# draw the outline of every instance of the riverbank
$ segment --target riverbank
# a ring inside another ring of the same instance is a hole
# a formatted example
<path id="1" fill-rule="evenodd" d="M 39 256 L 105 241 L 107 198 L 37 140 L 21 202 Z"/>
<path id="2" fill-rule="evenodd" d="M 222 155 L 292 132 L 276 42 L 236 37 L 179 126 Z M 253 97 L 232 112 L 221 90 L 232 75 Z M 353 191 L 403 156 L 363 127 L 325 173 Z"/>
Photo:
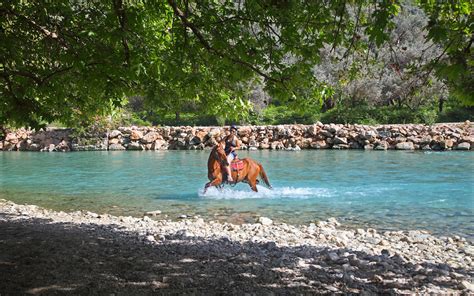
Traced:
<path id="1" fill-rule="evenodd" d="M 238 126 L 238 134 L 242 142 L 241 149 L 256 150 L 260 149 L 283 150 L 320 149 L 352 149 L 375 150 L 432 150 L 436 151 L 453 150 L 471 150 L 474 145 L 474 125 L 467 121 L 460 123 L 441 123 L 430 126 L 417 124 L 380 125 L 376 126 L 341 124 L 324 124 L 320 122 L 310 125 L 244 126 Z M 0 138 L 0 150 L 9 151 L 44 151 L 48 152 L 63 151 L 101 151 L 130 150 L 198 150 L 209 149 L 227 134 L 229 127 L 193 127 L 189 126 L 173 127 L 140 127 L 132 126 L 109 130 L 91 130 L 80 133 L 71 129 L 61 129 L 49 128 L 35 132 L 31 130 L 24 129 L 8 132 L 4 138 Z"/>
<path id="2" fill-rule="evenodd" d="M 122 217 L 78 211 L 69 213 L 53 211 L 29 205 L 20 205 L 0 199 L 0 279 L 0 294 L 38 294 L 45 293 L 134 295 L 152 293 L 175 294 L 232 294 L 281 295 L 327 293 L 416 293 L 457 294 L 474 292 L 471 280 L 474 274 L 474 245 L 461 237 L 436 237 L 421 231 L 395 231 L 379 233 L 373 229 L 346 230 L 334 218 L 298 227 L 285 224 L 276 224 L 268 218 L 261 217 L 253 224 L 237 225 L 205 221 L 199 217 L 183 219 L 179 221 L 157 220 L 150 214 L 142 218 Z"/>

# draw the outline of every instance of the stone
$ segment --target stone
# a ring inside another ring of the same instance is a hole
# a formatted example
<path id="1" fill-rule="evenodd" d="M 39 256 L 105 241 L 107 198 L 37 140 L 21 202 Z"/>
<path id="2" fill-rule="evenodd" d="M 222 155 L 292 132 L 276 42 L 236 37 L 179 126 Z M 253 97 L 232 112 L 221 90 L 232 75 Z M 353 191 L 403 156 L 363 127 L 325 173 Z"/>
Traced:
<path id="1" fill-rule="evenodd" d="M 132 141 L 136 141 L 140 140 L 143 136 L 143 133 L 140 131 L 136 130 L 132 130 L 130 136 L 130 140 Z"/>
<path id="2" fill-rule="evenodd" d="M 274 150 L 278 149 L 279 150 L 284 149 L 284 145 L 279 141 L 275 141 L 271 143 L 270 148 Z"/>
<path id="3" fill-rule="evenodd" d="M 240 137 L 247 137 L 251 135 L 252 133 L 252 128 L 248 126 L 241 126 L 243 127 L 238 127 L 237 133 L 239 136 Z"/>
<path id="4" fill-rule="evenodd" d="M 462 280 L 464 281 L 461 281 L 460 285 L 462 289 L 465 289 L 471 292 L 474 292 L 474 284 L 466 280 Z"/>
<path id="5" fill-rule="evenodd" d="M 329 224 L 337 226 L 341 225 L 340 224 L 337 220 L 336 218 L 332 217 L 330 218 L 328 218 L 326 222 Z"/>
<path id="6" fill-rule="evenodd" d="M 330 132 L 326 130 L 321 130 L 320 129 L 319 134 L 327 138 L 332 138 L 333 136 L 334 135 Z"/>
<path id="7" fill-rule="evenodd" d="M 11 142 L 10 143 L 14 144 L 18 143 L 19 140 L 15 133 L 7 133 L 7 134 L 4 140 L 7 142 Z"/>
<path id="8" fill-rule="evenodd" d="M 57 145 L 56 150 L 58 151 L 67 152 L 71 150 L 68 143 L 64 140 L 63 140 Z"/>
<path id="9" fill-rule="evenodd" d="M 138 142 L 130 142 L 128 145 L 127 150 L 145 150 L 145 147 Z"/>
<path id="10" fill-rule="evenodd" d="M 146 240 L 150 242 L 156 242 L 156 240 L 154 236 L 152 235 L 148 235 L 147 237 L 146 235 Z"/>
<path id="11" fill-rule="evenodd" d="M 349 148 L 352 149 L 360 149 L 362 146 L 356 141 L 354 142 L 350 142 L 349 144 Z"/>
<path id="12" fill-rule="evenodd" d="M 459 143 L 455 148 L 457 150 L 470 150 L 471 148 L 471 144 L 467 142 L 461 142 L 463 143 Z"/>
<path id="13" fill-rule="evenodd" d="M 338 257 L 337 253 L 333 252 L 329 252 L 327 257 L 328 257 L 329 260 L 334 262 L 335 261 L 339 260 L 339 255 Z"/>
<path id="14" fill-rule="evenodd" d="M 122 134 L 119 130 L 114 130 L 110 132 L 108 136 L 110 140 L 111 139 L 116 138 L 120 136 L 121 138 Z"/>
<path id="15" fill-rule="evenodd" d="M 319 126 L 316 124 L 311 125 L 308 129 L 308 134 L 311 136 L 317 136 L 319 131 Z"/>
<path id="16" fill-rule="evenodd" d="M 263 225 L 272 225 L 273 223 L 274 222 L 270 219 L 266 217 L 259 217 L 258 219 L 258 223 L 262 224 Z"/>
<path id="17" fill-rule="evenodd" d="M 336 145 L 342 144 L 346 145 L 347 143 L 347 139 L 345 137 L 341 137 L 337 136 L 335 137 L 334 138 L 334 142 L 332 142 Z"/>
<path id="18" fill-rule="evenodd" d="M 164 150 L 168 149 L 168 142 L 164 140 L 157 140 L 152 144 L 151 149 L 152 150 Z"/>
<path id="19" fill-rule="evenodd" d="M 156 216 L 161 214 L 162 212 L 160 210 L 157 210 L 153 211 L 149 211 L 145 213 L 147 215 Z"/>
<path id="20" fill-rule="evenodd" d="M 50 144 L 47 148 L 45 147 L 49 153 L 50 152 L 56 151 L 56 146 L 54 144 Z"/>
<path id="21" fill-rule="evenodd" d="M 116 143 L 117 144 L 113 144 L 109 145 L 108 150 L 113 151 L 127 150 L 126 149 L 126 148 L 120 144 Z"/>
<path id="22" fill-rule="evenodd" d="M 375 131 L 371 130 L 366 130 L 368 131 L 362 131 L 361 136 L 364 139 L 370 141 L 368 142 L 372 142 L 376 139 L 377 133 Z"/>
<path id="23" fill-rule="evenodd" d="M 141 142 L 144 143 L 152 143 L 159 139 L 162 139 L 162 137 L 159 133 L 152 131 L 150 132 L 149 132 L 140 139 Z"/>
<path id="24" fill-rule="evenodd" d="M 321 140 L 313 142 L 312 142 L 310 146 L 314 149 L 325 149 L 329 148 L 329 145 L 325 142 L 327 141 Z"/>
<path id="25" fill-rule="evenodd" d="M 109 145 L 116 144 L 120 144 L 121 140 L 122 139 L 116 138 L 111 138 L 113 139 L 109 139 L 108 143 Z"/>
<path id="26" fill-rule="evenodd" d="M 414 150 L 414 144 L 411 142 L 400 142 L 395 145 L 395 146 L 397 150 Z"/>
<path id="27" fill-rule="evenodd" d="M 213 138 L 217 137 L 221 135 L 221 129 L 217 128 L 213 128 L 209 131 L 208 136 L 212 138 Z"/>
<path id="28" fill-rule="evenodd" d="M 332 149 L 349 149 L 349 145 L 345 144 L 335 144 L 337 145 L 333 145 Z"/>
<path id="29" fill-rule="evenodd" d="M 40 151 L 41 149 L 40 145 L 35 143 L 33 143 L 31 144 L 27 147 L 28 152 L 29 151 Z M 1 147 L 0 150 L 2 150 Z"/>
<path id="30" fill-rule="evenodd" d="M 376 142 L 375 145 L 376 145 L 374 149 L 375 150 L 387 150 L 389 146 L 387 141 L 379 141 L 381 142 Z"/>
<path id="31" fill-rule="evenodd" d="M 200 137 L 196 136 L 192 136 L 189 141 L 189 145 L 197 145 L 201 144 L 202 141 Z"/>

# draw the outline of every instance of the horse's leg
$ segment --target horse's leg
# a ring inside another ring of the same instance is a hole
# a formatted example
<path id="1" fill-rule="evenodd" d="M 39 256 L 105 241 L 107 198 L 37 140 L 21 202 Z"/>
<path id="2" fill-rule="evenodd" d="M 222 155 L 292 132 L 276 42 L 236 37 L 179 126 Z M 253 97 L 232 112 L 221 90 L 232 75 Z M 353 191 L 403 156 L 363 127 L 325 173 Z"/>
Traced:
<path id="1" fill-rule="evenodd" d="M 204 191 L 203 193 L 205 194 L 207 191 L 207 190 L 211 185 L 210 186 L 211 182 L 209 182 L 205 184 Z"/>
<path id="2" fill-rule="evenodd" d="M 251 172 L 249 172 L 247 176 L 248 183 L 251 188 L 254 192 L 258 192 L 257 185 L 257 174 L 255 174 Z"/>
<path id="3" fill-rule="evenodd" d="M 249 183 L 248 183 L 251 188 L 254 192 L 258 192 L 257 185 L 256 187 L 257 183 L 256 185 L 256 180 L 249 180 Z"/>
<path id="4" fill-rule="evenodd" d="M 222 180 L 219 178 L 215 178 L 215 179 L 210 182 L 209 182 L 205 184 L 204 193 L 206 193 L 207 189 L 212 186 L 216 186 L 216 187 L 222 183 Z"/>
<path id="5" fill-rule="evenodd" d="M 254 167 L 253 163 L 249 165 L 248 169 L 247 178 L 249 182 L 248 183 L 253 191 L 256 192 L 258 192 L 257 185 L 259 183 L 258 179 L 259 173 L 258 167 Z"/>

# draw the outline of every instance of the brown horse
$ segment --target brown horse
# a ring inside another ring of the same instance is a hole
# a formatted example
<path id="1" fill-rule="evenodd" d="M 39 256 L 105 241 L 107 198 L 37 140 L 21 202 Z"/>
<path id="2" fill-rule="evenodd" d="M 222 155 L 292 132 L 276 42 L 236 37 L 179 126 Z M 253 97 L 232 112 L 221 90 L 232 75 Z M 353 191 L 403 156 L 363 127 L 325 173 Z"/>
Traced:
<path id="1" fill-rule="evenodd" d="M 253 191 L 258 192 L 257 187 L 258 182 L 257 178 L 260 176 L 268 187 L 272 189 L 267 176 L 261 164 L 250 158 L 245 158 L 240 160 L 243 161 L 243 168 L 238 170 L 231 170 L 231 173 L 234 180 L 233 184 L 240 182 L 247 182 Z M 222 143 L 218 143 L 211 151 L 208 161 L 208 177 L 210 181 L 205 185 L 204 194 L 210 186 L 221 186 L 223 183 L 225 170 L 224 166 L 229 165 Z"/>

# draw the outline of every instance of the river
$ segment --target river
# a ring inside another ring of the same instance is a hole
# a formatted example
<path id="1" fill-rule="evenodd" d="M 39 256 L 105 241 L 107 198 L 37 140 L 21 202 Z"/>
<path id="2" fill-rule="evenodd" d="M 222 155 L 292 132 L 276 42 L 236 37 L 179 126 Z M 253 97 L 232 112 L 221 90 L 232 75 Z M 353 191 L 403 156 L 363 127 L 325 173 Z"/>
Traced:
<path id="1" fill-rule="evenodd" d="M 328 150 L 307 150 L 303 151 L 239 151 L 240 158 L 251 157 L 262 163 L 273 186 L 273 191 L 259 185 L 259 193 L 253 193 L 245 183 L 234 187 L 226 186 L 223 190 L 211 189 L 204 196 L 202 189 L 207 180 L 207 160 L 209 151 L 84 152 L 62 153 L 0 152 L 0 197 L 19 203 L 34 204 L 52 209 L 70 211 L 81 210 L 118 215 L 140 216 L 147 211 L 160 210 L 162 218 L 175 219 L 182 215 L 199 215 L 206 219 L 237 223 L 254 222 L 257 216 L 266 216 L 276 221 L 294 224 L 306 224 L 334 216 L 347 227 L 370 227 L 380 230 L 427 230 L 437 235 L 459 235 L 473 239 L 474 232 L 474 152 L 431 152 Z"/>

